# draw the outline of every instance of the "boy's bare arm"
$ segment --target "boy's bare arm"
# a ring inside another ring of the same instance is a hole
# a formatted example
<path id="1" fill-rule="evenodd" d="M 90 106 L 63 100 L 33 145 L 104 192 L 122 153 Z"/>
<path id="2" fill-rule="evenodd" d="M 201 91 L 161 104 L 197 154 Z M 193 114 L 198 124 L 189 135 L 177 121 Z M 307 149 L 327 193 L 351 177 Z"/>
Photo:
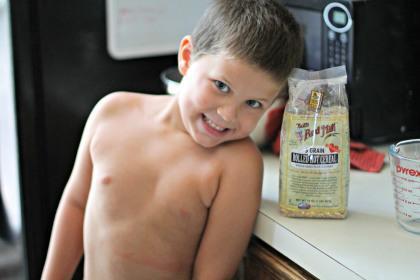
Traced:
<path id="1" fill-rule="evenodd" d="M 71 175 L 63 193 L 55 218 L 49 246 L 48 253 L 42 275 L 42 279 L 71 279 L 83 253 L 83 225 L 84 211 L 91 183 L 92 167 L 92 162 L 90 152 L 90 145 L 96 125 L 106 112 L 107 102 L 105 97 L 95 108 L 90 115 L 85 127 L 78 150 L 74 166 Z"/>
<path id="2" fill-rule="evenodd" d="M 241 147 L 226 157 L 225 161 L 226 165 L 222 175 L 218 191 L 210 210 L 208 220 L 197 255 L 194 267 L 194 279 L 231 279 L 236 271 L 245 251 L 251 235 L 257 213 L 260 203 L 263 168 L 263 164 L 261 156 L 258 150 L 252 145 L 241 145 Z"/>

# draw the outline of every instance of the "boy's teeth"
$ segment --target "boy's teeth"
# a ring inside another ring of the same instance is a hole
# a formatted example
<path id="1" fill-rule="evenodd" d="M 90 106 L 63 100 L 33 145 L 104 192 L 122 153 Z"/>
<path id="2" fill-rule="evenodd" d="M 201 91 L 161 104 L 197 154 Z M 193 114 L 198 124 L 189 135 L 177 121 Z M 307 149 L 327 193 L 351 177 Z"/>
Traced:
<path id="1" fill-rule="evenodd" d="M 205 117 L 205 119 L 206 123 L 207 123 L 213 128 L 217 130 L 222 132 L 222 131 L 226 130 L 225 129 L 219 126 L 210 120 L 209 118 Z"/>

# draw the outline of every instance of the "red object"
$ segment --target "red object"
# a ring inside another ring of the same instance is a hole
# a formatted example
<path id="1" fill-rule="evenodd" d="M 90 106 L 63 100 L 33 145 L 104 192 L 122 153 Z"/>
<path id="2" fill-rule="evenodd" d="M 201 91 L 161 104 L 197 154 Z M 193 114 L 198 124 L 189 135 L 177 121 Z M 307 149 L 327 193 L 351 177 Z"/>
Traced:
<path id="1" fill-rule="evenodd" d="M 365 144 L 360 142 L 352 141 L 350 143 L 350 149 L 357 150 L 366 150 L 364 149 L 370 148 Z"/>
<path id="2" fill-rule="evenodd" d="M 378 152 L 364 144 L 359 142 L 351 141 L 350 146 L 350 161 L 351 167 L 370 172 L 378 172 L 381 170 L 384 163 L 385 154 Z"/>
<path id="3" fill-rule="evenodd" d="M 285 106 L 284 104 L 272 110 L 268 113 L 268 116 L 267 121 L 265 125 L 265 132 L 269 141 L 268 143 L 272 143 L 271 146 L 273 152 L 277 155 L 279 155 L 280 151 L 280 134 Z"/>
<path id="4" fill-rule="evenodd" d="M 281 144 L 280 137 L 280 133 L 278 133 L 278 134 L 275 141 L 272 144 L 272 151 L 275 153 L 273 154 L 279 155 L 280 153 Z"/>
<path id="5" fill-rule="evenodd" d="M 265 128 L 265 132 L 269 143 L 276 140 L 276 139 L 279 134 L 281 128 L 283 115 L 285 107 L 285 105 L 275 108 L 268 112 L 267 123 L 266 121 Z"/>

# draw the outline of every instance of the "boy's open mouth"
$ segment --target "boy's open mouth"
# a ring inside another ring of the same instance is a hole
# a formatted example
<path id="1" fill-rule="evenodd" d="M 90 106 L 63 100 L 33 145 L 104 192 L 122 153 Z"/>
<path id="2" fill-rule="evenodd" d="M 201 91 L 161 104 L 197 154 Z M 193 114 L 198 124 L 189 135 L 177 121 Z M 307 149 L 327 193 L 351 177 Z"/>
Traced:
<path id="1" fill-rule="evenodd" d="M 229 128 L 224 128 L 220 126 L 215 123 L 205 115 L 203 114 L 202 113 L 202 118 L 204 122 L 210 126 L 210 127 L 219 132 L 225 132 L 229 130 Z"/>

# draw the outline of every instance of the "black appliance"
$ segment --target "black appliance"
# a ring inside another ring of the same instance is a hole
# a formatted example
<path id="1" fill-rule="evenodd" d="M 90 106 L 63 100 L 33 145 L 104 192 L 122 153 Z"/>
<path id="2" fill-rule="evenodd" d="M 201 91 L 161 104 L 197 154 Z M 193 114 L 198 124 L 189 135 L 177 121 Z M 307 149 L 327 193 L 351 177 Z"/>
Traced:
<path id="1" fill-rule="evenodd" d="M 13 54 L 14 78 L 15 87 L 14 96 L 16 107 L 22 213 L 22 223 L 24 239 L 24 248 L 29 279 L 39 279 L 45 259 L 55 213 L 63 190 L 70 174 L 84 124 L 95 103 L 106 94 L 118 90 L 123 90 L 158 94 L 164 93 L 165 89 L 160 79 L 160 74 L 164 69 L 177 64 L 176 54 L 171 55 L 118 61 L 111 58 L 107 51 L 106 34 L 106 2 L 102 0 L 46 1 L 37 0 L 29 1 L 10 1 Z M 80 272 L 75 278 L 81 278 Z"/>
<path id="2" fill-rule="evenodd" d="M 317 70 L 339 65 L 346 65 L 348 76 L 348 83 L 347 87 L 350 106 L 350 117 L 351 137 L 369 143 L 384 143 L 404 139 L 420 137 L 420 103 L 419 80 L 416 74 L 418 66 L 420 47 L 420 40 L 418 36 L 420 29 L 420 22 L 417 17 L 419 10 L 419 6 L 415 1 L 403 0 L 330 1 L 324 0 L 280 0 L 290 11 L 301 25 L 303 30 L 305 42 L 305 50 L 302 68 Z"/>

